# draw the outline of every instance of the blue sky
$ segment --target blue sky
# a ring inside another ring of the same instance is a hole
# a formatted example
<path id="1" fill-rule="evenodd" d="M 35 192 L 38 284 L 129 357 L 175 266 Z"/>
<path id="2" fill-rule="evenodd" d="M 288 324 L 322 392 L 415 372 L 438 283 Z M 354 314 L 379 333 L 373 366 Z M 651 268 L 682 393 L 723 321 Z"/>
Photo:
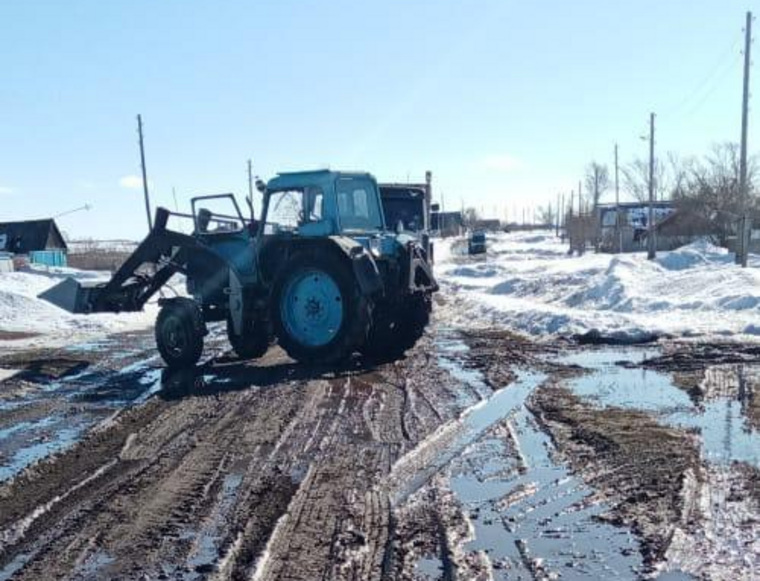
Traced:
<path id="1" fill-rule="evenodd" d="M 435 194 L 444 194 L 447 208 L 472 205 L 497 216 L 556 200 L 557 193 L 576 188 L 589 160 L 612 164 L 613 143 L 619 142 L 622 162 L 648 153 L 644 140 L 650 110 L 658 113 L 657 150 L 693 154 L 705 152 L 714 141 L 738 140 L 740 128 L 742 27 L 749 3 L 731 0 L 547 1 L 275 1 L 56 1 L 0 0 L 0 67 L 2 82 L 0 93 L 0 220 L 46 217 L 90 203 L 92 210 L 60 217 L 59 225 L 73 237 L 140 238 L 146 229 L 140 186 L 135 115 L 143 114 L 149 178 L 154 203 L 173 207 L 172 187 L 183 210 L 192 194 L 233 191 L 242 195 L 246 188 L 246 160 L 253 157 L 255 172 L 268 178 L 278 171 L 322 167 L 369 170 L 381 180 L 421 179 L 427 169 L 433 170 Z M 751 118 L 750 149 L 757 152 L 760 119 Z"/>

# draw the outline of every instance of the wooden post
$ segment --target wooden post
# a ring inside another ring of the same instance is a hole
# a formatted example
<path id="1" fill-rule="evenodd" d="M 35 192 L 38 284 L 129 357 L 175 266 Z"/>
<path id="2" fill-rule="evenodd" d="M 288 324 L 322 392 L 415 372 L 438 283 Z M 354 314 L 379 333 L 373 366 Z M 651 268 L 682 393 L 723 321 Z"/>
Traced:
<path id="1" fill-rule="evenodd" d="M 149 228 L 149 231 L 152 230 L 152 219 L 150 206 L 148 185 L 144 149 L 142 125 L 141 115 L 137 114 L 139 142 L 141 162 L 141 168 L 144 194 L 144 198 L 148 224 Z"/>

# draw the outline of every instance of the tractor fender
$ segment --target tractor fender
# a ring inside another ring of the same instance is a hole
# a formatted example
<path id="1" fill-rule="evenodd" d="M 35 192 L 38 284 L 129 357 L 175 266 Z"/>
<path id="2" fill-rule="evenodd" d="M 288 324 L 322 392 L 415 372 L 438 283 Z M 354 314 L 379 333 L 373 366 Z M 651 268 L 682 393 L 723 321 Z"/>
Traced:
<path id="1" fill-rule="evenodd" d="M 383 281 L 376 263 L 371 254 L 359 243 L 355 240 L 351 238 L 343 236 L 330 236 L 328 239 L 334 247 L 338 249 L 350 261 L 353 271 L 362 293 L 366 296 L 371 296 L 381 292 L 383 289 Z"/>

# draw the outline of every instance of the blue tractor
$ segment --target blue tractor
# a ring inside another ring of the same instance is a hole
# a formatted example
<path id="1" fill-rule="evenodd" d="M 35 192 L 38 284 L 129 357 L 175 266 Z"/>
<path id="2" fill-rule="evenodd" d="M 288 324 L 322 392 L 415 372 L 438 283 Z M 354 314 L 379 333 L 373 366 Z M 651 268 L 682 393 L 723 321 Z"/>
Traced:
<path id="1" fill-rule="evenodd" d="M 225 322 L 230 344 L 241 359 L 261 357 L 275 340 L 293 359 L 308 363 L 334 363 L 358 351 L 373 356 L 395 356 L 416 342 L 429 320 L 433 294 L 438 288 L 425 250 L 414 236 L 387 230 L 377 183 L 371 174 L 324 171 L 281 173 L 267 183 L 256 182 L 264 201 L 260 220 L 245 217 L 232 194 L 192 198 L 192 214 L 181 214 L 158 208 L 151 232 L 106 284 L 87 285 L 70 278 L 39 296 L 74 313 L 139 311 L 176 273 L 186 276 L 187 295 L 161 299 L 155 330 L 158 350 L 170 368 L 194 366 L 201 357 L 208 322 Z M 187 234 L 166 227 L 172 216 L 193 219 L 193 233 Z"/>

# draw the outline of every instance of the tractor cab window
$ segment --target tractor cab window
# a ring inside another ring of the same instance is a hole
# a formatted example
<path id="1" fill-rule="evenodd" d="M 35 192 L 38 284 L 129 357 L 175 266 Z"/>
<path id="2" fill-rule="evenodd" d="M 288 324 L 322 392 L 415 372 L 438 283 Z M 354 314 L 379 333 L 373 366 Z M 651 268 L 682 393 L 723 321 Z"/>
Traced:
<path id="1" fill-rule="evenodd" d="M 296 230 L 303 215 L 303 191 L 299 190 L 284 190 L 282 191 L 272 192 L 269 196 L 266 220 L 264 234 L 273 234 L 283 231 L 294 231 Z"/>
<path id="2" fill-rule="evenodd" d="M 308 221 L 318 221 L 323 219 L 323 193 L 321 188 L 317 187 L 310 187 L 305 190 L 306 216 L 308 217 Z"/>
<path id="3" fill-rule="evenodd" d="M 269 200 L 264 233 L 267 235 L 285 231 L 293 232 L 305 223 L 319 221 L 323 219 L 323 192 L 321 188 L 313 186 L 302 189 L 295 189 L 272 192 L 269 196 Z"/>
<path id="4" fill-rule="evenodd" d="M 341 178 L 336 182 L 337 201 L 341 224 L 343 230 L 382 230 L 383 226 L 376 189 L 371 181 L 363 178 Z"/>

